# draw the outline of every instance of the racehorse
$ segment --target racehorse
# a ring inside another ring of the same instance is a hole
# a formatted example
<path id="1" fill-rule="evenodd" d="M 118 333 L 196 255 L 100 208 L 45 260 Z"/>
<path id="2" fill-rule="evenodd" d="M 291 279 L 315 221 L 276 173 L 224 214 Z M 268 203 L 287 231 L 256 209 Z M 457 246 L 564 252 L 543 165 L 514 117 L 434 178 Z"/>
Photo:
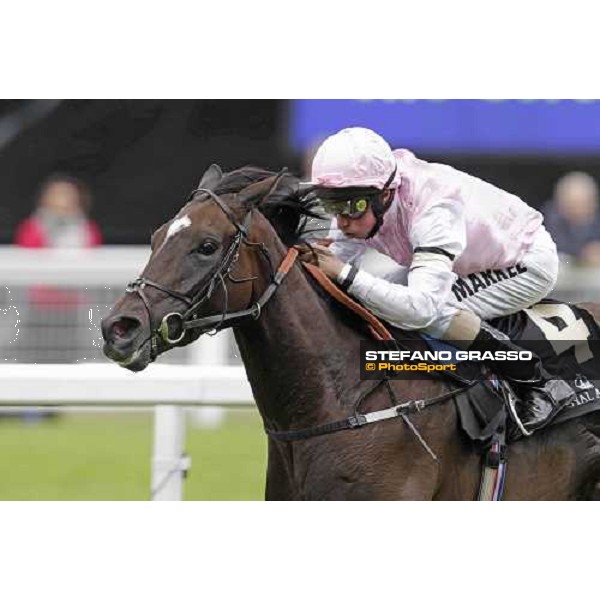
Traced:
<path id="1" fill-rule="evenodd" d="M 177 215 L 152 234 L 150 258 L 140 277 L 130 284 L 102 324 L 106 356 L 133 371 L 142 370 L 161 353 L 196 340 L 200 334 L 232 326 L 265 429 L 271 432 L 309 431 L 331 422 L 347 421 L 359 404 L 362 413 L 387 409 L 391 396 L 401 403 L 430 398 L 447 399 L 411 415 L 411 421 L 396 419 L 290 440 L 270 435 L 265 497 L 270 500 L 367 500 L 476 499 L 481 475 L 481 454 L 459 430 L 458 415 L 447 380 L 426 377 L 417 381 L 393 380 L 384 385 L 360 380 L 357 366 L 359 342 L 368 334 L 343 312 L 334 309 L 289 248 L 297 242 L 312 206 L 296 190 L 298 181 L 292 176 L 248 167 L 225 174 L 213 164 Z M 541 431 L 508 446 L 508 467 L 504 490 L 504 499 L 590 499 L 600 473 L 600 416 L 596 412 Z"/>

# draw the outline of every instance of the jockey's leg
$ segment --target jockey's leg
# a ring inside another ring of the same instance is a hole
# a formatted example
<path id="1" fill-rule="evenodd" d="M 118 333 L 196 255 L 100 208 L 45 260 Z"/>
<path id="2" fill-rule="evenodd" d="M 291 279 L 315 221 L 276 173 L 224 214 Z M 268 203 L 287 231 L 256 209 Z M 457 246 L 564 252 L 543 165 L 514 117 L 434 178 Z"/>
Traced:
<path id="1" fill-rule="evenodd" d="M 543 299 L 553 289 L 558 271 L 558 260 L 555 246 L 547 232 L 543 229 L 536 237 L 532 246 L 518 265 L 504 269 L 473 274 L 458 282 L 442 311 L 440 318 L 426 332 L 451 342 L 462 348 L 477 351 L 522 350 L 504 334 L 481 320 L 504 316 L 529 307 Z M 529 430 L 537 429 L 549 422 L 574 395 L 569 385 L 561 380 L 552 380 L 541 364 L 540 358 L 535 355 L 532 361 L 493 362 L 494 369 L 512 383 L 523 402 L 521 418 L 524 426 Z"/>

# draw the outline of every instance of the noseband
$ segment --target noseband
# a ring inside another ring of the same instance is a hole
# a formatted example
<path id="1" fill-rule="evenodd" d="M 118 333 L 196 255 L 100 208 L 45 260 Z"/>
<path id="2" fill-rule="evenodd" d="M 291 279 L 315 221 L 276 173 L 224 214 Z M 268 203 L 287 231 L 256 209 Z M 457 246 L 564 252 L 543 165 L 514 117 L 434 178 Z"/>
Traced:
<path id="1" fill-rule="evenodd" d="M 199 329 L 200 333 L 215 332 L 249 318 L 258 319 L 264 306 L 271 298 L 293 265 L 298 254 L 297 250 L 291 248 L 275 273 L 270 255 L 264 243 L 251 242 L 248 238 L 252 215 L 252 208 L 246 215 L 243 224 L 239 223 L 230 209 L 212 190 L 199 188 L 191 192 L 190 199 L 198 193 L 204 193 L 218 205 L 236 230 L 234 238 L 208 282 L 193 297 L 184 294 L 141 276 L 127 285 L 126 292 L 136 294 L 140 297 L 147 311 L 151 330 L 151 334 L 144 343 L 149 340 L 151 345 L 151 357 L 155 359 L 158 354 L 158 337 L 168 346 L 172 346 L 182 341 L 188 330 Z M 248 309 L 228 313 L 228 291 L 225 281 L 226 276 L 232 283 L 240 283 L 256 280 L 256 276 L 238 279 L 231 275 L 231 271 L 239 259 L 239 252 L 242 244 L 257 248 L 270 267 L 270 284 L 256 302 Z M 164 316 L 157 330 L 152 330 L 152 318 L 150 304 L 144 290 L 148 287 L 156 289 L 184 303 L 188 307 L 183 313 L 171 312 Z M 221 284 L 225 298 L 221 314 L 201 318 L 197 318 L 197 311 L 214 293 L 217 283 Z M 178 332 L 171 337 L 171 328 Z"/>

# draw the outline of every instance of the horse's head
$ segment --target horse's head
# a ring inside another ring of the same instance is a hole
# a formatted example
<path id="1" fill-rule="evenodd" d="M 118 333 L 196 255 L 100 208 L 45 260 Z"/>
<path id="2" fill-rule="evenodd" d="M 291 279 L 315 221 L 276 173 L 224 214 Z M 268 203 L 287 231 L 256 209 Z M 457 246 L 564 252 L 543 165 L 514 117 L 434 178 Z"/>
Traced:
<path id="1" fill-rule="evenodd" d="M 142 370 L 160 354 L 174 347 L 186 345 L 198 338 L 202 333 L 231 326 L 243 319 L 260 317 L 261 301 L 267 301 L 276 289 L 275 265 L 265 243 L 266 235 L 277 233 L 285 244 L 293 243 L 304 217 L 310 214 L 310 202 L 302 202 L 298 192 L 298 179 L 287 173 L 276 174 L 250 167 L 225 174 L 214 164 L 204 175 L 197 189 L 192 192 L 188 201 L 175 217 L 160 227 L 152 236 L 150 258 L 140 277 L 127 286 L 126 291 L 102 323 L 105 355 L 132 371 Z"/>

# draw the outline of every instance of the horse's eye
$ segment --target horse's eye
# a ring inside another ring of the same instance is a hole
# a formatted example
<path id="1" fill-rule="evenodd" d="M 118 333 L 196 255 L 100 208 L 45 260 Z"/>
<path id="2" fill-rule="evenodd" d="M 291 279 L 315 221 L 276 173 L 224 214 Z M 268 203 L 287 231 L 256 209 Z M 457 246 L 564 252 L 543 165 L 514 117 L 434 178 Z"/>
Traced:
<path id="1" fill-rule="evenodd" d="M 215 242 L 211 241 L 205 241 L 198 247 L 197 252 L 204 255 L 210 255 L 215 253 L 218 248 L 218 246 Z"/>

